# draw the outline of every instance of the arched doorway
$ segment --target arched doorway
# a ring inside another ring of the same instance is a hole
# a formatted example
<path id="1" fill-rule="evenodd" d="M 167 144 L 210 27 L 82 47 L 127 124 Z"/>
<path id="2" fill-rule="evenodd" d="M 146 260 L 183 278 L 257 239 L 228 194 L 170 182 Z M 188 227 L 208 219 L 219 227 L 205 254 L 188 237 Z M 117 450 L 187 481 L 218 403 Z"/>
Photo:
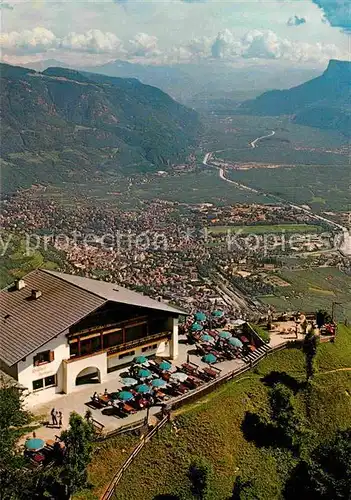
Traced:
<path id="1" fill-rule="evenodd" d="M 101 377 L 100 370 L 96 367 L 87 367 L 80 371 L 76 377 L 75 385 L 77 386 L 87 384 L 97 384 L 101 382 Z"/>

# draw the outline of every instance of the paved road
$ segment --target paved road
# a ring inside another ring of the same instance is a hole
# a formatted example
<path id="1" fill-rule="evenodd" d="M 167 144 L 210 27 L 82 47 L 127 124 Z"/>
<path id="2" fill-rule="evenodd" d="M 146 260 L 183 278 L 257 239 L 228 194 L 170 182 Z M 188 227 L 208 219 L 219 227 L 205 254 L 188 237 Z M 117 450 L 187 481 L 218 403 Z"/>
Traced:
<path id="1" fill-rule="evenodd" d="M 275 135 L 275 131 L 273 129 L 270 134 L 262 136 L 257 138 L 253 141 L 250 144 L 252 148 L 256 148 L 256 143 L 262 139 L 270 137 Z"/>
<path id="2" fill-rule="evenodd" d="M 210 163 L 214 152 L 207 152 L 204 157 L 203 161 L 203 165 L 208 166 L 212 166 L 219 171 L 219 177 L 223 180 L 240 188 L 257 194 L 259 193 L 267 195 L 274 198 L 296 210 L 307 213 L 311 218 L 325 223 L 335 229 L 339 231 L 337 241 L 335 246 L 332 250 L 338 249 L 345 257 L 351 257 L 351 235 L 348 229 L 332 220 L 328 219 L 325 217 L 318 215 L 303 207 L 293 204 L 282 198 L 250 187 L 244 184 L 228 179 L 225 175 L 225 167 L 218 167 Z M 264 138 L 273 136 L 276 131 L 272 131 L 270 134 L 256 138 L 250 144 L 252 148 L 255 148 L 258 141 Z"/>

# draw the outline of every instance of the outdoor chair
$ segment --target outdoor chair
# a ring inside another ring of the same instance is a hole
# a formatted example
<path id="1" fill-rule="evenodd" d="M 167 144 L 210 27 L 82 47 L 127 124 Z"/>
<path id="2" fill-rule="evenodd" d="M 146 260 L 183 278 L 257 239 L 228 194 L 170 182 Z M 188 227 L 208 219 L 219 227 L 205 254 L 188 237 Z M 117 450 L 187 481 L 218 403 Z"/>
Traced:
<path id="1" fill-rule="evenodd" d="M 186 373 L 190 375 L 195 374 L 198 372 L 199 366 L 193 363 L 189 362 L 188 363 L 184 363 L 180 366 L 182 367 L 177 367 L 177 371 L 180 371 Z"/>
<path id="2" fill-rule="evenodd" d="M 201 380 L 190 376 L 182 383 L 190 389 L 192 390 L 198 387 L 202 384 L 202 382 Z"/>

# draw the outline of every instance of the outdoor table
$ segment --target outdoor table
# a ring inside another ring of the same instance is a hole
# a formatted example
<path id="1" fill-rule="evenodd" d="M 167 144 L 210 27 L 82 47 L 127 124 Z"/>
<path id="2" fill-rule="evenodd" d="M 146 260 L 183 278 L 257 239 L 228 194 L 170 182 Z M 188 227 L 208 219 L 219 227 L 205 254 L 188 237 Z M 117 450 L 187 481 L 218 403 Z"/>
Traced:
<path id="1" fill-rule="evenodd" d="M 244 343 L 249 343 L 249 339 L 248 341 L 247 337 L 243 336 L 240 336 L 240 340 Z"/>
<path id="2" fill-rule="evenodd" d="M 181 365 L 184 370 L 188 372 L 193 373 L 197 371 L 197 368 L 187 363 L 185 363 Z"/>
<path id="3" fill-rule="evenodd" d="M 109 400 L 110 402 L 110 397 L 109 395 L 101 394 L 102 395 L 98 395 L 98 397 L 99 401 L 103 404 L 108 404 Z"/>
<path id="4" fill-rule="evenodd" d="M 156 392 L 155 397 L 159 399 L 164 399 L 166 396 L 167 395 L 160 390 L 159 390 L 157 391 Z"/>
<path id="5" fill-rule="evenodd" d="M 136 411 L 133 407 L 126 403 L 124 403 L 123 406 L 122 410 L 128 413 L 135 413 Z"/>
<path id="6" fill-rule="evenodd" d="M 204 369 L 203 367 L 203 371 L 207 374 L 213 378 L 217 377 L 218 374 L 219 373 L 209 367 L 205 367 Z"/>
<path id="7" fill-rule="evenodd" d="M 33 460 L 37 463 L 41 463 L 45 460 L 45 456 L 41 453 L 35 453 L 34 457 L 33 455 Z"/>

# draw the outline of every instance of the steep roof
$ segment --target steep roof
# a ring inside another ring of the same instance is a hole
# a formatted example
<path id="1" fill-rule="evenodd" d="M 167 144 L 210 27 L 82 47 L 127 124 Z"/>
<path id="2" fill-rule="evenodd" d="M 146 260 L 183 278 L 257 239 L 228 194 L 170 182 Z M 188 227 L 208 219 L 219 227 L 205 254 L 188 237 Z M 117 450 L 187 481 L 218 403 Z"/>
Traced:
<path id="1" fill-rule="evenodd" d="M 37 349 L 104 304 L 108 301 L 163 311 L 173 314 L 185 314 L 181 310 L 114 284 L 52 271 L 40 270 L 35 270 L 23 277 L 26 285 L 22 290 L 16 290 L 12 287 L 8 287 L 0 292 L 0 359 L 10 366 L 16 363 Z M 31 289 L 41 290 L 42 295 L 39 299 L 31 300 Z"/>

